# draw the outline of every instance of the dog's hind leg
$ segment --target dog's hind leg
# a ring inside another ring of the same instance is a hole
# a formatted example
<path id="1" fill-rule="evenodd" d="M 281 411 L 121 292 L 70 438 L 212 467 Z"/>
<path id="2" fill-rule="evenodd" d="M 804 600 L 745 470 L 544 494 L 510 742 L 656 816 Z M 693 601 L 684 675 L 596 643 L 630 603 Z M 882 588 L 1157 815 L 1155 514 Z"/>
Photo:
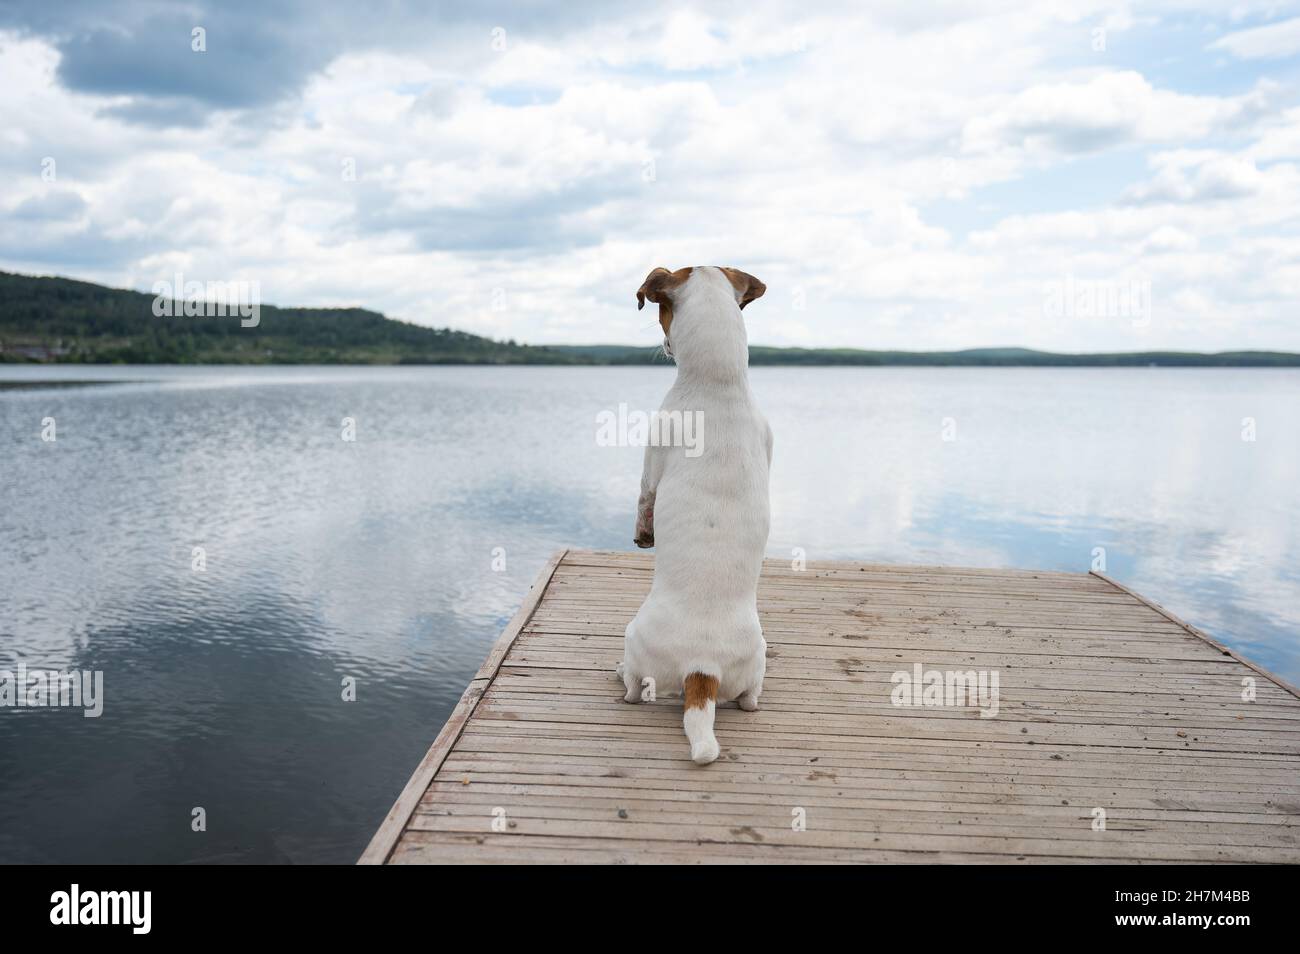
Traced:
<path id="1" fill-rule="evenodd" d="M 748 690 L 740 695 L 736 701 L 739 708 L 747 712 L 757 711 L 759 707 L 758 701 L 761 691 L 761 687 Z"/>
<path id="2" fill-rule="evenodd" d="M 654 680 L 649 677 L 639 677 L 624 663 L 619 664 L 619 674 L 625 686 L 626 692 L 623 700 L 628 703 L 649 702 L 655 701 L 655 695 Z"/>

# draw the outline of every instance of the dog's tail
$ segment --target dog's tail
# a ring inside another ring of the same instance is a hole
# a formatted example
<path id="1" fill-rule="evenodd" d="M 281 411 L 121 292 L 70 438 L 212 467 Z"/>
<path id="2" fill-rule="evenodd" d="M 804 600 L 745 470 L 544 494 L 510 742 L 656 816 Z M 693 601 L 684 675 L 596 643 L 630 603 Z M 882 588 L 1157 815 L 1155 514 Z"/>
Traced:
<path id="1" fill-rule="evenodd" d="M 684 728 L 691 745 L 691 757 L 694 762 L 702 765 L 711 763 L 718 757 L 719 747 L 713 729 L 719 682 L 717 677 L 696 672 L 688 675 L 684 681 Z"/>

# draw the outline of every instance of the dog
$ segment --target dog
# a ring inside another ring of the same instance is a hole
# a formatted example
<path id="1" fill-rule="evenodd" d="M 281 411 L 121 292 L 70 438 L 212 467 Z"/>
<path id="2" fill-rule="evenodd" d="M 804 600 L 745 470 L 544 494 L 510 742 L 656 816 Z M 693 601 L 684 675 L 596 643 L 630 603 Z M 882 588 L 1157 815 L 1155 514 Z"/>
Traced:
<path id="1" fill-rule="evenodd" d="M 636 294 L 639 310 L 647 300 L 658 304 L 665 351 L 677 364 L 677 379 L 664 400 L 658 419 L 674 423 L 687 413 L 695 416 L 700 440 L 694 455 L 671 441 L 649 442 L 645 453 L 634 540 L 638 548 L 656 547 L 652 589 L 626 630 L 624 658 L 618 669 L 629 704 L 643 700 L 643 690 L 684 695 L 683 723 L 695 764 L 713 763 L 720 751 L 713 729 L 716 704 L 734 699 L 742 710 L 756 711 L 765 673 L 766 648 L 757 613 L 756 590 L 769 531 L 769 475 L 773 443 L 772 430 L 758 408 L 748 382 L 748 343 L 741 310 L 767 290 L 763 282 L 735 268 L 693 267 L 676 270 L 654 268 Z"/>

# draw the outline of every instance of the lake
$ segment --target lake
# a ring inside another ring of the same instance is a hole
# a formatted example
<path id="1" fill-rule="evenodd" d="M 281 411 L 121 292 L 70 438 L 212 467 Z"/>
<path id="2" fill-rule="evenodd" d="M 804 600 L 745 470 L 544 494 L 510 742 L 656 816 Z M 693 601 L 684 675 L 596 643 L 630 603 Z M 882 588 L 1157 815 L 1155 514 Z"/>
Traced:
<path id="1" fill-rule="evenodd" d="M 102 670 L 102 715 L 93 719 L 72 708 L 0 708 L 0 862 L 354 862 L 548 555 L 562 546 L 631 549 L 642 449 L 597 443 L 597 416 L 604 410 L 656 408 L 674 375 L 670 367 L 189 368 L 0 366 L 0 668 Z M 1084 571 L 1104 559 L 1105 571 L 1293 683 L 1300 680 L 1300 370 L 1154 369 L 760 368 L 751 371 L 752 385 L 775 431 L 770 556 Z M 113 383 L 61 387 L 4 387 L 51 379 Z"/>

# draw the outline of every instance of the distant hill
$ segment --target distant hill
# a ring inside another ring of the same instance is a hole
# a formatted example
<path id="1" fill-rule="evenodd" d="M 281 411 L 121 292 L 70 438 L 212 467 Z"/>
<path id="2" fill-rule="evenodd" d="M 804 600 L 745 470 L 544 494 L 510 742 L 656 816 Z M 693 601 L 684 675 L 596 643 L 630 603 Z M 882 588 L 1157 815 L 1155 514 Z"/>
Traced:
<path id="1" fill-rule="evenodd" d="M 750 346 L 750 365 L 865 366 L 1032 366 L 1053 367 L 1086 366 L 1145 367 L 1300 367 L 1300 353 L 1248 351 L 1212 353 L 1152 351 L 1148 352 L 1071 354 L 1047 352 L 1021 348 L 988 348 L 941 352 L 879 351 L 852 349 L 811 349 Z M 599 364 L 655 364 L 667 361 L 658 347 L 651 348 L 611 345 L 552 345 L 549 350 Z"/>
<path id="2" fill-rule="evenodd" d="M 357 308 L 284 308 L 262 305 L 257 327 L 242 327 L 238 315 L 218 317 L 155 317 L 152 295 L 62 278 L 31 277 L 0 272 L 0 361 L 109 363 L 254 364 L 587 363 L 583 358 L 510 342 L 502 342 L 450 329 L 436 329 L 393 320 L 375 312 Z"/>
<path id="3" fill-rule="evenodd" d="M 63 278 L 33 277 L 0 272 L 0 362 L 235 364 L 542 364 L 613 365 L 669 363 L 660 348 L 617 345 L 530 346 L 495 340 L 445 328 L 436 329 L 395 320 L 361 308 L 284 308 L 262 305 L 257 327 L 242 327 L 239 317 L 159 317 L 154 315 L 152 295 Z M 945 352 L 870 351 L 853 349 L 807 349 L 752 346 L 749 353 L 752 365 L 967 366 L 1170 366 L 1300 367 L 1300 355 L 1280 352 L 1232 352 L 1213 354 L 1162 352 L 1059 354 L 1019 348 L 992 348 Z"/>

